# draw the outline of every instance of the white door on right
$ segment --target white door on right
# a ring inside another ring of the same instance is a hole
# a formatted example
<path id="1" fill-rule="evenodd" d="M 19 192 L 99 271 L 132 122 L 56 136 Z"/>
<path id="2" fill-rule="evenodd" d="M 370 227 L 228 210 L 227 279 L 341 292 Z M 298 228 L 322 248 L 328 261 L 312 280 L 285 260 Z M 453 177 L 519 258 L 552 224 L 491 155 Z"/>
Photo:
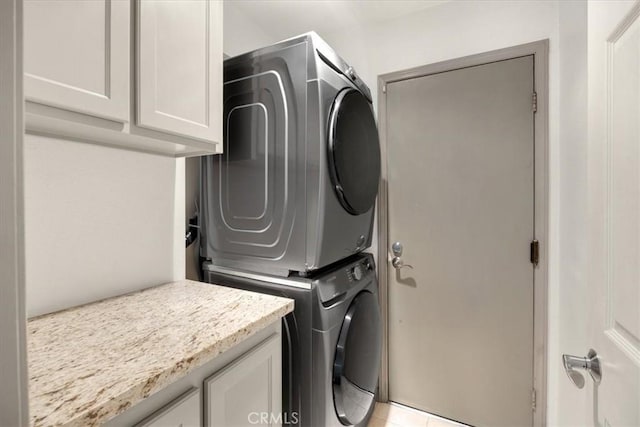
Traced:
<path id="1" fill-rule="evenodd" d="M 587 401 L 593 402 L 592 423 L 597 426 L 640 426 L 640 17 L 640 2 L 624 1 L 596 1 L 588 3 L 589 159 L 589 213 L 590 265 L 589 284 L 592 311 L 591 344 L 598 354 L 602 365 L 602 381 L 597 387 L 589 378 L 586 390 L 594 396 Z"/>

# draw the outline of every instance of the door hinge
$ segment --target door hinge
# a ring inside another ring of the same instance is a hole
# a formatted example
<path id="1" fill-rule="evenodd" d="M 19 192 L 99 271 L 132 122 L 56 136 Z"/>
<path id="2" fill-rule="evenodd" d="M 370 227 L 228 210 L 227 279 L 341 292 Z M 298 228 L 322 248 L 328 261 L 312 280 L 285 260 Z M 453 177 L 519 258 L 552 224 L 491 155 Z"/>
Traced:
<path id="1" fill-rule="evenodd" d="M 534 267 L 538 265 L 539 261 L 539 241 L 534 239 L 530 244 L 530 260 Z"/>
<path id="2" fill-rule="evenodd" d="M 532 108 L 534 113 L 538 112 L 537 111 L 537 103 L 538 105 L 537 98 L 537 92 L 533 92 L 532 97 Z"/>
<path id="3" fill-rule="evenodd" d="M 387 88 L 386 85 L 383 85 L 382 88 L 382 92 L 385 93 L 386 93 Z"/>
<path id="4" fill-rule="evenodd" d="M 535 389 L 532 389 L 532 409 L 535 413 L 536 410 L 537 404 L 537 394 Z"/>

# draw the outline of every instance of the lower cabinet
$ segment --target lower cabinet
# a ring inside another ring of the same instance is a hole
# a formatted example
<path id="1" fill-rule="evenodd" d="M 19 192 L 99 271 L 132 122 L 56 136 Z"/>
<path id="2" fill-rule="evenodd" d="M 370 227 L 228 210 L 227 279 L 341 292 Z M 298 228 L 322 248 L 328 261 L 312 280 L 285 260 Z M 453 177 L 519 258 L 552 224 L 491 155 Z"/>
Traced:
<path id="1" fill-rule="evenodd" d="M 271 426 L 276 427 L 282 425 L 282 386 L 281 326 L 278 322 L 223 353 L 211 361 L 191 372 L 181 379 L 145 399 L 107 422 L 104 426 L 167 427 L 186 427 L 213 426 L 217 427 L 250 426 Z"/>
<path id="2" fill-rule="evenodd" d="M 196 388 L 192 388 L 182 396 L 159 410 L 146 419 L 136 425 L 135 427 L 166 427 L 170 426 L 181 427 L 197 427 L 201 425 L 201 395 L 200 390 Z"/>
<path id="3" fill-rule="evenodd" d="M 281 365 L 280 353 L 281 349 L 281 342 L 274 337 L 229 366 L 204 381 L 205 400 L 205 426 L 212 426 L 279 425 L 281 424 L 281 398 L 282 394 Z"/>

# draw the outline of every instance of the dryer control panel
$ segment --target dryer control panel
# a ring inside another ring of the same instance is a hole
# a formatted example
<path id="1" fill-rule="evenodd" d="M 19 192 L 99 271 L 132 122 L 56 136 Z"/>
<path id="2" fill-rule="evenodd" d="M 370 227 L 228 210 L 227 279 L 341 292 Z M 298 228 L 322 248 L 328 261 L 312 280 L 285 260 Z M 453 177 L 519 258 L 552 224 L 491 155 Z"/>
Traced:
<path id="1" fill-rule="evenodd" d="M 321 301 L 325 303 L 335 300 L 348 291 L 353 286 L 357 284 L 375 279 L 375 267 L 372 254 L 361 254 L 354 260 L 353 258 L 337 266 L 334 270 L 319 274 L 313 281 L 313 285 L 317 291 Z"/>
<path id="2" fill-rule="evenodd" d="M 373 263 L 367 256 L 365 259 L 345 269 L 346 275 L 349 281 L 350 282 L 359 281 L 363 279 L 368 272 L 373 270 Z"/>

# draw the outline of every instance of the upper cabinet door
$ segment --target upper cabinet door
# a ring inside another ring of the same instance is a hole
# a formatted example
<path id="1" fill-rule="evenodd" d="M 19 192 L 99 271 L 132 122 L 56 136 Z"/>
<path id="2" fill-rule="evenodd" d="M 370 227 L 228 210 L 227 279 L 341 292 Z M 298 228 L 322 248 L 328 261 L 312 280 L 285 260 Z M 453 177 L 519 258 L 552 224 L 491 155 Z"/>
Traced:
<path id="1" fill-rule="evenodd" d="M 130 10 L 131 6 L 129 0 L 24 0 L 24 43 L 25 95 L 27 100 L 63 109 L 123 122 L 129 121 L 129 101 Z"/>
<path id="2" fill-rule="evenodd" d="M 220 143 L 222 139 L 222 57 L 222 0 L 143 0 L 138 3 L 137 48 L 137 109 L 136 124 L 141 127 L 207 141 Z"/>

